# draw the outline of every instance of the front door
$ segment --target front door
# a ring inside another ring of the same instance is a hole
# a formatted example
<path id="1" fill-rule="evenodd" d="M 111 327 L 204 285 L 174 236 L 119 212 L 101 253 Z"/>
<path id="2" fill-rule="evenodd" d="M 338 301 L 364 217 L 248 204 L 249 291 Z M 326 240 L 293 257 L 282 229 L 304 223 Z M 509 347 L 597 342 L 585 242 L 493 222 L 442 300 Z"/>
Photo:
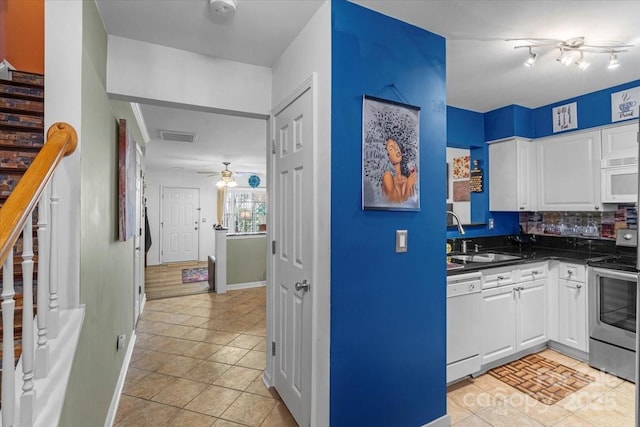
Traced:
<path id="1" fill-rule="evenodd" d="M 274 385 L 299 426 L 310 426 L 311 361 L 312 334 L 311 321 L 313 285 L 309 283 L 312 271 L 311 257 L 312 253 L 313 196 L 312 177 L 313 132 L 312 95 L 310 87 L 274 116 L 275 148 L 273 162 L 274 222 L 274 237 L 276 244 L 273 267 L 274 305 L 276 353 L 274 357 Z"/>
<path id="2" fill-rule="evenodd" d="M 162 233 L 161 263 L 198 260 L 199 234 L 198 228 L 199 218 L 199 188 L 168 188 L 164 187 L 162 194 L 162 217 L 161 221 Z"/>

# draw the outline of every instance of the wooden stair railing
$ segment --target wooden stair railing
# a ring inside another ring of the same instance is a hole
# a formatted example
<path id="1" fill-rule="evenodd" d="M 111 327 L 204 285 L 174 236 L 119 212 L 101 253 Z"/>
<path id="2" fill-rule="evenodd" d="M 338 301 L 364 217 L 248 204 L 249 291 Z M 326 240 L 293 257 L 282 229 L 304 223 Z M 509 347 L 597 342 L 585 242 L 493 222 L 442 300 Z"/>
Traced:
<path id="1" fill-rule="evenodd" d="M 66 123 L 59 122 L 51 126 L 47 133 L 47 140 L 27 171 L 20 180 L 0 210 L 0 265 L 3 265 L 12 248 L 16 243 L 29 216 L 35 208 L 55 169 L 62 159 L 73 152 L 77 145 L 77 135 L 73 127 Z"/>
<path id="2" fill-rule="evenodd" d="M 34 372 L 34 356 L 48 351 L 46 347 L 46 326 L 40 327 L 41 321 L 46 322 L 38 314 L 38 349 L 34 349 L 34 294 L 33 290 L 34 266 L 34 213 L 61 160 L 75 150 L 77 145 L 77 135 L 73 127 L 65 123 L 56 123 L 48 129 L 45 143 L 0 209 L 0 267 L 2 271 L 2 327 L 3 331 L 2 342 L 2 425 L 14 425 L 16 417 L 16 373 L 14 369 L 17 353 L 14 341 L 14 335 L 8 332 L 15 329 L 16 303 L 22 296 L 16 295 L 14 285 L 14 250 L 21 238 L 21 252 L 22 262 L 20 266 L 23 283 L 22 313 L 18 327 L 23 334 L 22 375 L 22 393 L 19 399 L 21 425 L 32 425 L 35 415 L 36 396 L 34 388 L 34 380 L 45 375 L 46 367 L 39 370 L 37 365 Z M 47 209 L 38 210 L 37 239 L 40 240 L 41 220 L 46 224 Z M 56 296 L 57 290 L 50 287 L 50 302 L 49 309 L 57 314 Z M 46 304 L 41 304 L 48 293 L 44 290 L 38 290 L 38 304 L 44 313 Z M 46 354 L 40 366 L 46 366 Z M 51 200 L 57 202 L 57 196 L 52 195 Z M 56 263 L 52 257 L 51 262 Z"/>

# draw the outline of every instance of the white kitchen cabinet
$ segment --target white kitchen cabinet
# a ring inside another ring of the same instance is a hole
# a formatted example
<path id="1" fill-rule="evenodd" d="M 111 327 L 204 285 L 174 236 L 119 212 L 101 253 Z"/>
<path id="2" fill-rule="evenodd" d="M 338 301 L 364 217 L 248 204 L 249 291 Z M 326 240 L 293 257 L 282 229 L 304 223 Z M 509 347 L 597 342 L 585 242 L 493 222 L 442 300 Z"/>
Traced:
<path id="1" fill-rule="evenodd" d="M 602 129 L 601 155 L 602 167 L 615 166 L 621 166 L 621 164 L 611 164 L 610 160 L 620 161 L 620 159 L 633 158 L 637 159 L 638 155 L 638 142 L 637 144 L 638 123 L 634 121 L 634 123 Z"/>
<path id="2" fill-rule="evenodd" d="M 587 288 L 585 285 L 585 266 L 578 264 L 560 263 L 559 267 L 558 282 L 558 339 L 560 343 L 584 352 L 588 352 L 588 330 L 587 307 Z"/>
<path id="3" fill-rule="evenodd" d="M 521 282 L 517 287 L 518 306 L 517 311 L 518 342 L 517 349 L 518 351 L 544 343 L 548 340 L 547 332 L 546 309 L 546 279 L 539 279 L 529 282 Z"/>
<path id="4" fill-rule="evenodd" d="M 482 363 L 485 364 L 503 358 L 520 351 L 548 341 L 547 324 L 546 318 L 547 312 L 547 289 L 546 285 L 547 263 L 533 264 L 528 264 L 520 266 L 512 271 L 509 276 L 509 284 L 494 287 L 484 288 L 482 292 L 483 304 L 483 352 Z M 502 271 L 498 273 L 490 270 L 486 272 L 485 278 L 499 275 L 506 278 L 507 274 Z"/>
<path id="5" fill-rule="evenodd" d="M 601 166 L 601 203 L 633 203 L 637 202 L 638 184 L 638 123 L 602 129 Z"/>
<path id="6" fill-rule="evenodd" d="M 516 315 L 516 300 L 515 289 L 516 285 L 508 285 L 489 289 L 482 291 L 483 307 L 483 319 L 482 360 L 483 364 L 505 357 L 516 352 L 517 342 Z"/>
<path id="7" fill-rule="evenodd" d="M 514 138 L 506 140 L 489 143 L 489 187 L 490 211 L 536 211 L 536 153 L 535 146 L 533 141 L 520 138 Z"/>
<path id="8" fill-rule="evenodd" d="M 601 131 L 590 131 L 545 138 L 536 140 L 537 150 L 537 192 L 538 196 L 537 211 L 596 211 L 601 209 L 600 185 Z"/>

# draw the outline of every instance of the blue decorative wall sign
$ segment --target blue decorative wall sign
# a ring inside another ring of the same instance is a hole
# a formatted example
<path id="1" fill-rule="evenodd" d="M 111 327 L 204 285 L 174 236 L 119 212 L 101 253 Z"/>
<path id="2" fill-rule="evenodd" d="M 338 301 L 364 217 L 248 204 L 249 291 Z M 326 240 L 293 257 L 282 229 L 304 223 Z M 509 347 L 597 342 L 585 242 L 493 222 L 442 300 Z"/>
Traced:
<path id="1" fill-rule="evenodd" d="M 251 175 L 248 180 L 250 187 L 255 188 L 259 186 L 260 184 L 260 179 L 259 177 L 255 175 Z"/>

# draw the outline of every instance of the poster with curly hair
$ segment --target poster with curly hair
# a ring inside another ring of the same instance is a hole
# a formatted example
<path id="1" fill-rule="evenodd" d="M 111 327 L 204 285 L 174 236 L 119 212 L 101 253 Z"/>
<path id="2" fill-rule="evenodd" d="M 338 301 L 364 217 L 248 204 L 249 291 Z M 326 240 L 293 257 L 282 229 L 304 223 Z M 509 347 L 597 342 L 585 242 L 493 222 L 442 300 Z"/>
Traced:
<path id="1" fill-rule="evenodd" d="M 405 210 L 416 211 L 420 209 L 419 172 L 419 122 L 420 108 L 418 107 L 364 95 L 363 99 L 362 174 L 362 208 L 366 210 Z"/>

